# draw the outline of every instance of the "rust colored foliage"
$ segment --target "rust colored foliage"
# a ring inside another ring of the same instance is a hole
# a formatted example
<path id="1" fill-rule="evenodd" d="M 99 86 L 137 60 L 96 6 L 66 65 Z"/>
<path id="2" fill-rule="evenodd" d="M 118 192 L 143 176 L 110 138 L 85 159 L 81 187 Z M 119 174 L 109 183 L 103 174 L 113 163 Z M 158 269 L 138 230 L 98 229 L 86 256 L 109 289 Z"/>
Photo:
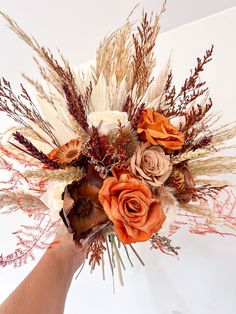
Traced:
<path id="1" fill-rule="evenodd" d="M 90 245 L 88 250 L 87 257 L 89 257 L 89 265 L 91 265 L 95 266 L 95 264 L 101 265 L 100 264 L 103 257 L 104 251 L 106 250 L 105 243 L 105 238 L 103 234 L 103 233 L 100 232 L 94 237 Z"/>

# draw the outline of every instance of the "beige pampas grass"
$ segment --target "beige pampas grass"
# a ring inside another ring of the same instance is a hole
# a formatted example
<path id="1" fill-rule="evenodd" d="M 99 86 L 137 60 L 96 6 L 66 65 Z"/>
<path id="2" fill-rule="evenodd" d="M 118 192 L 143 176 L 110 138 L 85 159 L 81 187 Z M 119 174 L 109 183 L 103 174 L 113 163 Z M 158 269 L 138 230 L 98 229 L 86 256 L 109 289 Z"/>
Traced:
<path id="1" fill-rule="evenodd" d="M 38 180 L 38 179 L 42 180 L 51 181 L 65 182 L 69 183 L 75 181 L 80 181 L 83 176 L 83 170 L 77 167 L 72 167 L 67 169 L 51 170 L 43 170 L 25 171 L 24 175 L 29 178 Z"/>
<path id="2" fill-rule="evenodd" d="M 236 156 L 215 156 L 217 157 L 212 157 L 205 159 L 200 160 L 192 161 L 189 162 L 189 166 L 194 177 L 195 176 L 199 176 L 204 175 L 211 176 L 226 173 L 236 174 Z"/>
<path id="3" fill-rule="evenodd" d="M 172 158 L 172 162 L 174 165 L 182 162 L 188 160 L 196 159 L 201 158 L 209 154 L 210 152 L 209 150 L 205 149 L 198 149 L 194 151 L 189 151 L 184 153 L 180 153 L 180 154 Z"/>

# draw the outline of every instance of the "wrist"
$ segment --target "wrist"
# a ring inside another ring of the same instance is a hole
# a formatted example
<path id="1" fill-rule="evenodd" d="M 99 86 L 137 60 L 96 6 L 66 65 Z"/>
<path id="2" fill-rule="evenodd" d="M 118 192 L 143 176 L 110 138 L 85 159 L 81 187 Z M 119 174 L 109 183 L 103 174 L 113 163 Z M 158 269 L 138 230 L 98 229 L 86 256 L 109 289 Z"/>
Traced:
<path id="1" fill-rule="evenodd" d="M 46 256 L 51 260 L 52 260 L 56 268 L 61 272 L 68 275 L 72 275 L 72 277 L 76 270 L 75 261 L 73 255 L 65 249 L 60 248 L 60 244 L 55 244 L 54 246 L 48 249 L 45 253 Z"/>
<path id="2" fill-rule="evenodd" d="M 87 246 L 83 247 L 76 246 L 73 240 L 72 235 L 68 233 L 64 233 L 66 234 L 61 235 L 55 239 L 54 244 L 48 248 L 48 249 L 45 254 L 48 255 L 49 258 L 53 260 L 56 266 L 57 267 L 62 271 L 71 274 L 73 277 L 73 275 L 76 271 L 83 263 L 86 257 L 87 250 Z"/>

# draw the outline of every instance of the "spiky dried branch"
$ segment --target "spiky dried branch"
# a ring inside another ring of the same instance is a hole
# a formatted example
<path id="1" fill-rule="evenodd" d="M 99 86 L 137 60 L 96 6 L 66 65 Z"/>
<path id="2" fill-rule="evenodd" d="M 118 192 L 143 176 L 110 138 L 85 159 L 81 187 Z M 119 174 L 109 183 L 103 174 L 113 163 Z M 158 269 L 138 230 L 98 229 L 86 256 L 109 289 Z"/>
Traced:
<path id="1" fill-rule="evenodd" d="M 37 159 L 43 163 L 45 165 L 49 166 L 50 168 L 57 169 L 59 168 L 59 165 L 55 162 L 48 158 L 48 156 L 41 151 L 37 149 L 34 145 L 21 134 L 19 132 L 15 132 L 13 135 L 13 136 L 17 142 L 24 146 L 28 153 L 33 157 Z"/>
<path id="2" fill-rule="evenodd" d="M 158 33 L 160 29 L 159 22 L 159 16 L 155 16 L 154 22 L 152 22 L 152 17 L 148 19 L 147 13 L 143 13 L 143 17 L 141 23 L 141 25 L 137 27 L 137 34 L 133 34 L 133 39 L 134 51 L 132 64 L 133 70 L 133 74 L 131 86 L 132 91 L 136 86 L 137 99 L 141 96 L 150 83 L 151 79 L 150 80 L 151 73 L 155 64 L 155 61 L 153 53 L 153 49 L 155 45 L 155 41 Z"/>
<path id="3" fill-rule="evenodd" d="M 52 128 L 48 122 L 44 120 L 36 106 L 34 104 L 25 88 L 21 85 L 22 92 L 20 96 L 16 96 L 12 90 L 10 82 L 9 82 L 3 78 L 0 81 L 0 111 L 5 113 L 12 119 L 18 123 L 28 128 L 33 133 L 43 141 L 51 145 L 51 143 L 44 137 L 36 131 L 32 124 L 29 123 L 30 120 L 35 126 L 40 128 L 43 133 L 48 135 L 54 145 L 59 146 L 59 143 L 53 133 Z"/>
<path id="4" fill-rule="evenodd" d="M 172 82 L 173 78 L 172 72 L 170 72 L 167 80 L 166 85 L 157 110 L 161 113 L 166 116 L 181 116 L 185 114 L 188 109 L 188 106 L 192 104 L 198 98 L 207 92 L 208 88 L 204 86 L 206 86 L 206 82 L 200 80 L 200 73 L 204 70 L 204 66 L 211 61 L 212 57 L 213 49 L 213 44 L 210 49 L 206 50 L 206 52 L 202 59 L 197 57 L 197 64 L 194 70 L 190 70 L 190 75 L 184 82 L 178 94 L 176 91 L 176 89 Z"/>
<path id="5" fill-rule="evenodd" d="M 150 242 L 153 248 L 158 249 L 162 252 L 169 255 L 178 255 L 178 250 L 181 248 L 179 247 L 173 247 L 171 244 L 171 239 L 167 238 L 163 236 L 158 235 L 158 233 L 156 233 L 151 237 Z"/>

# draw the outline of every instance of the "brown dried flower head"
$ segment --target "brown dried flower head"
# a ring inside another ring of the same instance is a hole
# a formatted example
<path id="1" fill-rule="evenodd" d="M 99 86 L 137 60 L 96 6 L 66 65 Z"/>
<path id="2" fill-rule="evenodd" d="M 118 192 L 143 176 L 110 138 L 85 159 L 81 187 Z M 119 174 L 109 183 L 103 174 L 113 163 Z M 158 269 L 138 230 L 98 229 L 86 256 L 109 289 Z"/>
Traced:
<path id="1" fill-rule="evenodd" d="M 99 230 L 99 226 L 101 226 L 109 221 L 107 216 L 103 209 L 103 208 L 98 199 L 99 190 L 102 185 L 103 181 L 96 171 L 90 166 L 87 176 L 80 181 L 74 181 L 72 184 L 68 185 L 64 194 L 64 217 L 64 221 L 68 228 L 69 227 L 74 236 L 74 240 L 77 242 L 93 233 L 97 230 Z M 63 210 L 61 214 L 63 217 Z"/>
<path id="2" fill-rule="evenodd" d="M 81 139 L 74 139 L 64 145 L 61 146 L 52 150 L 48 155 L 49 158 L 54 161 L 62 165 L 69 164 L 79 158 L 81 154 L 82 148 L 83 143 Z"/>

